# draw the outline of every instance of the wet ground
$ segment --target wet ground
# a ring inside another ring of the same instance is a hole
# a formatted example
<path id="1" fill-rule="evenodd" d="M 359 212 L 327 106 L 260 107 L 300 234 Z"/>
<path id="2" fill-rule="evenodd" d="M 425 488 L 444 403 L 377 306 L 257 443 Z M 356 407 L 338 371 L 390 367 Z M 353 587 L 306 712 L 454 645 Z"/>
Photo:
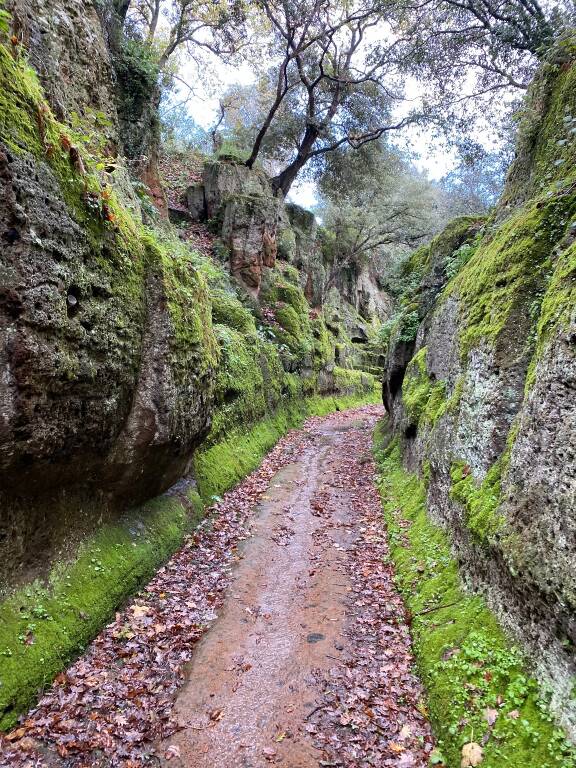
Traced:
<path id="1" fill-rule="evenodd" d="M 198 647 L 188 670 L 189 681 L 177 700 L 177 713 L 182 724 L 188 727 L 176 739 L 184 765 L 249 768 L 262 764 L 263 756 L 277 756 L 277 761 L 294 767 L 317 766 L 320 756 L 303 733 L 303 724 L 316 705 L 317 684 L 313 673 L 328 669 L 341 654 L 346 601 L 352 585 L 341 565 L 354 534 L 349 526 L 351 509 L 347 491 L 337 489 L 338 507 L 329 517 L 314 506 L 316 495 L 330 481 L 332 457 L 339 449 L 343 433 L 326 424 L 300 455 L 298 460 L 277 473 L 259 510 L 251 538 L 245 546 L 220 618 Z M 327 532 L 327 518 L 333 524 Z"/>
<path id="2" fill-rule="evenodd" d="M 309 421 L 303 430 L 291 433 L 268 457 L 261 468 L 224 499 L 209 530 L 199 533 L 116 621 L 96 643 L 29 717 L 19 738 L 12 741 L 9 765 L 38 755 L 52 765 L 167 765 L 195 768 L 260 768 L 271 765 L 298 768 L 325 766 L 395 766 L 405 768 L 426 766 L 432 743 L 420 685 L 411 670 L 410 640 L 402 602 L 393 584 L 370 450 L 372 430 L 382 409 L 370 407 Z M 125 675 L 126 648 L 117 648 L 118 636 L 137 635 L 140 626 L 145 639 L 127 653 L 134 666 L 129 678 L 145 681 L 149 663 L 153 684 L 127 706 L 128 690 L 115 682 L 123 675 L 110 675 L 120 651 Z M 65 742 L 54 711 L 88 674 L 91 686 L 72 697 Z M 167 628 L 170 614 L 178 619 L 159 640 L 149 627 Z M 93 678 L 96 666 L 108 696 L 104 703 Z M 170 658 L 161 670 L 151 669 L 160 649 Z M 163 605 L 171 591 L 180 595 L 171 605 Z M 179 655 L 171 655 L 170 643 L 179 645 Z"/>

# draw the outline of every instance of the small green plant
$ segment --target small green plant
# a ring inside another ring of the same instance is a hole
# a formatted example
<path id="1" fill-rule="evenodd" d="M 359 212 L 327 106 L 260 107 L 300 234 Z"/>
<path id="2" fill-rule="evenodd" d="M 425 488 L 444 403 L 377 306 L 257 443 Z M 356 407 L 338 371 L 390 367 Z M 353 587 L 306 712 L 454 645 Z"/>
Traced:
<path id="1" fill-rule="evenodd" d="M 415 341 L 420 323 L 420 318 L 417 310 L 412 310 L 402 314 L 400 320 L 401 327 L 400 328 L 399 340 L 405 343 L 409 343 Z"/>
<path id="2" fill-rule="evenodd" d="M 451 280 L 472 257 L 476 251 L 478 246 L 478 240 L 476 240 L 471 243 L 464 243 L 446 259 L 445 272 L 447 278 Z"/>

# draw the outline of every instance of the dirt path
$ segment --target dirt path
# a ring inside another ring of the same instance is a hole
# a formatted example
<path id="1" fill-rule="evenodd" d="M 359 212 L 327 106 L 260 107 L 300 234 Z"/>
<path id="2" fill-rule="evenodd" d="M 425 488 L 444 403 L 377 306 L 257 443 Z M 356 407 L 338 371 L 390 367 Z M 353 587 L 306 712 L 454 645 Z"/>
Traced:
<path id="1" fill-rule="evenodd" d="M 37 755 L 51 765 L 167 765 L 191 768 L 260 768 L 275 765 L 293 768 L 388 766 L 423 768 L 433 747 L 419 684 L 411 672 L 410 643 L 402 603 L 394 587 L 392 568 L 386 561 L 386 546 L 371 454 L 371 431 L 382 409 L 371 407 L 309 421 L 304 429 L 285 438 L 257 471 L 218 505 L 216 522 L 194 538 L 96 641 L 86 655 L 61 679 L 24 723 L 18 738 L 12 741 L 9 766 Z"/>

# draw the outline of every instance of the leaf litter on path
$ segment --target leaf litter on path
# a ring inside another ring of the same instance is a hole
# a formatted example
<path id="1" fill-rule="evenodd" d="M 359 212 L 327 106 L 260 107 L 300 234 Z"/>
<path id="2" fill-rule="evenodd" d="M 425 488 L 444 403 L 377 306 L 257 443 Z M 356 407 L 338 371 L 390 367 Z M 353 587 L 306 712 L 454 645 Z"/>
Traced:
<path id="1" fill-rule="evenodd" d="M 181 686 L 196 643 L 204 635 L 223 604 L 240 543 L 250 535 L 250 522 L 275 473 L 298 456 L 312 435 L 321 430 L 324 419 L 313 417 L 304 426 L 281 439 L 259 468 L 210 509 L 209 516 L 143 590 L 121 610 L 68 671 L 60 673 L 37 705 L 11 734 L 0 738 L 0 766 L 27 768 L 46 766 L 120 766 L 127 768 L 158 764 L 154 746 L 167 739 L 169 745 L 159 757 L 179 764 L 180 749 L 168 740 L 179 728 L 173 713 L 175 694 Z M 364 768 L 424 768 L 434 745 L 423 711 L 421 686 L 413 674 L 409 634 L 402 601 L 394 585 L 392 565 L 388 565 L 384 526 L 370 452 L 371 429 L 349 428 L 352 422 L 362 416 L 371 427 L 381 413 L 380 407 L 368 407 L 330 417 L 348 427 L 344 447 L 330 464 L 331 477 L 316 496 L 312 508 L 328 529 L 341 524 L 330 517 L 329 507 L 340 488 L 351 494 L 356 537 L 352 546 L 339 549 L 353 586 L 347 601 L 346 637 L 342 638 L 343 655 L 326 674 L 317 674 L 318 703 L 305 720 L 306 735 L 323 756 L 318 765 Z M 277 762 L 277 747 L 272 745 L 262 753 L 263 765 Z M 284 545 L 291 532 L 289 527 L 280 530 L 279 544 Z M 283 732 L 274 742 L 280 746 L 286 737 Z"/>

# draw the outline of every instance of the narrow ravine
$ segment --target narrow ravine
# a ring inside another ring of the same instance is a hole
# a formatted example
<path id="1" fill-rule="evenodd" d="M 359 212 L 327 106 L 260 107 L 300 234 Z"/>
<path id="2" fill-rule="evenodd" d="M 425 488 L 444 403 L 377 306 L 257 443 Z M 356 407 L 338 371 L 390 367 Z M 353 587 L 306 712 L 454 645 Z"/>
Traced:
<path id="1" fill-rule="evenodd" d="M 275 764 L 293 768 L 324 766 L 426 766 L 433 746 L 420 684 L 413 674 L 409 632 L 402 602 L 394 586 L 371 454 L 371 434 L 382 408 L 373 406 L 313 419 L 281 440 L 259 469 L 217 504 L 210 518 L 134 600 L 125 608 L 66 673 L 59 675 L 52 689 L 3 743 L 1 765 L 127 766 L 169 764 L 197 768 L 254 768 Z"/>

